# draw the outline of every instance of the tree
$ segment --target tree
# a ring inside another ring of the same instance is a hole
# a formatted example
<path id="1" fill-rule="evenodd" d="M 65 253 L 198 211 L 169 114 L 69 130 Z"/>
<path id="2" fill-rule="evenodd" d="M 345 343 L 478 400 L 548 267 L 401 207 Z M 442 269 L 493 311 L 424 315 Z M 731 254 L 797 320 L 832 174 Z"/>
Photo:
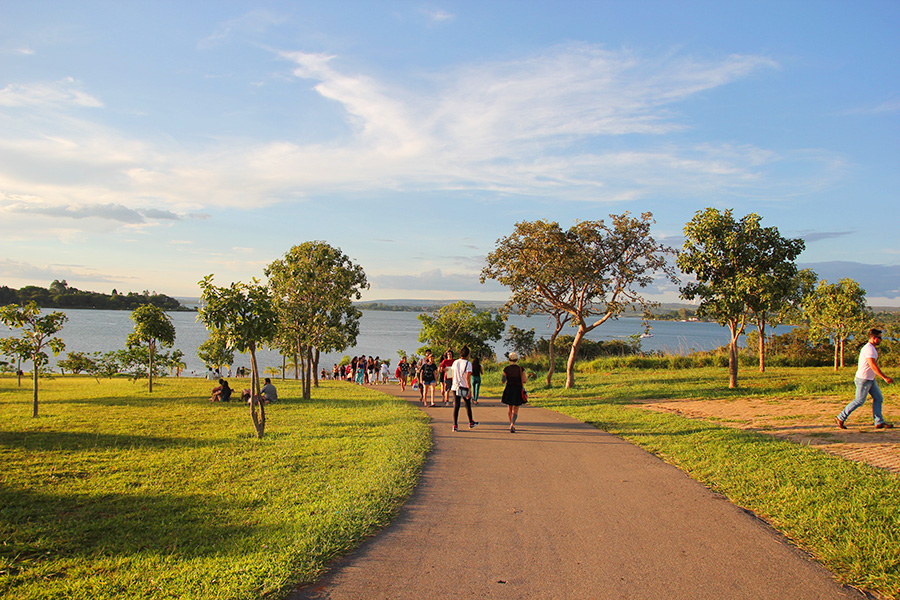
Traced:
<path id="1" fill-rule="evenodd" d="M 227 339 L 219 332 L 213 331 L 206 340 L 198 347 L 197 354 L 200 359 L 207 367 L 212 366 L 219 370 L 223 365 L 232 365 L 234 362 L 234 350 L 228 347 Z"/>
<path id="2" fill-rule="evenodd" d="M 369 288 L 363 268 L 352 262 L 341 250 L 321 241 L 311 241 L 292 247 L 282 258 L 271 263 L 265 270 L 280 322 L 279 347 L 285 355 L 303 356 L 303 398 L 310 399 L 313 380 L 318 386 L 318 358 L 321 352 L 341 351 L 355 344 L 359 331 L 360 312 L 351 302 L 362 297 L 361 290 Z"/>
<path id="3" fill-rule="evenodd" d="M 201 306 L 198 317 L 206 325 L 207 329 L 215 331 L 224 336 L 229 348 L 233 348 L 240 352 L 249 352 L 251 360 L 251 400 L 249 404 L 252 422 L 258 438 L 263 438 L 266 423 L 264 404 L 258 401 L 260 388 L 258 363 L 256 357 L 257 348 L 273 339 L 278 329 L 278 315 L 267 287 L 261 284 L 255 279 L 249 285 L 241 282 L 232 283 L 230 287 L 217 287 L 212 284 L 213 275 L 209 275 L 199 282 L 201 290 Z"/>
<path id="4" fill-rule="evenodd" d="M 165 312 L 157 306 L 148 304 L 139 307 L 132 312 L 131 319 L 135 322 L 134 331 L 128 336 L 126 346 L 130 348 L 146 345 L 148 352 L 148 368 L 149 392 L 152 393 L 153 389 L 154 359 L 157 346 L 170 347 L 174 344 L 176 333 L 171 320 Z"/>
<path id="5" fill-rule="evenodd" d="M 49 287 L 49 291 L 53 294 L 57 295 L 66 293 L 68 286 L 66 280 L 54 280 Z"/>
<path id="6" fill-rule="evenodd" d="M 31 302 L 25 306 L 9 305 L 0 307 L 0 322 L 12 329 L 22 329 L 21 337 L 9 337 L 0 339 L 0 352 L 6 355 L 33 362 L 33 418 L 38 418 L 38 404 L 39 374 L 41 369 L 50 359 L 43 350 L 48 347 L 56 356 L 65 349 L 65 343 L 54 335 L 62 329 L 67 317 L 63 312 L 55 312 L 42 316 L 37 303 Z"/>
<path id="7" fill-rule="evenodd" d="M 764 340 L 764 327 L 769 311 L 780 309 L 788 297 L 797 272 L 793 262 L 804 246 L 802 240 L 784 239 L 775 227 L 761 228 L 759 216 L 752 212 L 739 220 L 735 220 L 730 209 L 724 211 L 709 208 L 697 212 L 692 220 L 684 226 L 685 242 L 676 262 L 683 273 L 695 275 L 695 281 L 681 287 L 681 297 L 691 300 L 700 299 L 697 317 L 712 317 L 720 324 L 728 327 L 730 332 L 729 387 L 734 389 L 738 383 L 738 338 L 743 333 L 748 320 L 756 318 Z"/>
<path id="8" fill-rule="evenodd" d="M 533 353 L 536 347 L 535 333 L 535 329 L 525 330 L 514 326 L 510 326 L 504 340 L 507 347 L 516 352 L 523 357 Z"/>
<path id="9" fill-rule="evenodd" d="M 830 338 L 834 345 L 834 370 L 844 366 L 844 341 L 853 334 L 866 329 L 871 317 L 866 305 L 866 292 L 853 279 L 843 278 L 836 284 L 830 284 L 825 280 L 820 281 L 813 292 L 807 296 L 803 303 L 803 310 L 809 322 L 810 336 L 815 339 Z"/>
<path id="10" fill-rule="evenodd" d="M 609 216 L 612 222 L 609 226 L 602 220 L 577 222 L 569 230 L 562 230 L 557 222 L 538 221 L 517 223 L 513 234 L 497 241 L 496 249 L 487 256 L 487 265 L 482 271 L 482 282 L 491 277 L 511 289 L 512 293 L 511 303 L 527 311 L 546 311 L 557 319 L 557 335 L 567 319 L 577 326 L 567 361 L 566 388 L 574 388 L 574 367 L 579 347 L 585 335 L 611 318 L 616 318 L 630 305 L 639 304 L 646 318 L 651 303 L 639 291 L 652 283 L 656 274 L 662 274 L 674 282 L 674 271 L 665 261 L 672 250 L 655 241 L 649 231 L 653 222 L 651 213 L 643 213 L 639 219 L 626 214 Z"/>
<path id="11" fill-rule="evenodd" d="M 442 307 L 431 314 L 420 314 L 418 318 L 422 324 L 418 340 L 426 345 L 417 351 L 423 353 L 430 348 L 438 351 L 433 353 L 438 356 L 450 349 L 454 349 L 458 352 L 463 345 L 468 346 L 472 356 L 493 357 L 495 353 L 489 343 L 500 340 L 505 327 L 504 317 L 500 315 L 493 315 L 488 311 L 476 312 L 474 304 L 461 301 Z"/>
<path id="12" fill-rule="evenodd" d="M 801 239 L 788 239 L 781 236 L 776 227 L 751 228 L 753 247 L 759 256 L 754 264 L 755 281 L 751 281 L 747 291 L 746 302 L 753 315 L 753 321 L 759 333 L 758 347 L 759 363 L 759 372 L 765 372 L 766 339 L 765 328 L 767 323 L 777 324 L 781 312 L 789 309 L 791 302 L 797 301 L 804 278 L 798 279 L 798 270 L 794 261 L 805 248 L 805 242 Z"/>
<path id="13" fill-rule="evenodd" d="M 67 370 L 74 374 L 79 374 L 83 372 L 91 373 L 95 366 L 94 361 L 88 356 L 82 352 L 69 352 L 66 358 L 57 361 L 57 367 L 61 370 Z"/>

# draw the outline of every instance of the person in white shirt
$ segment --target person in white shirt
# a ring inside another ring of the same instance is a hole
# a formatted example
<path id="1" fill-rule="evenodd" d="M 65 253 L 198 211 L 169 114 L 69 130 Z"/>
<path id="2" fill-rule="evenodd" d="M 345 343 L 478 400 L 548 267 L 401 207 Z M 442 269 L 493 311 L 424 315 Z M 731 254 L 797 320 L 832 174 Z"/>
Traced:
<path id="1" fill-rule="evenodd" d="M 867 396 L 871 394 L 873 414 L 876 429 L 887 429 L 894 428 L 892 424 L 885 422 L 882 413 L 883 396 L 877 383 L 876 376 L 881 377 L 887 384 L 891 384 L 893 380 L 882 372 L 877 363 L 878 356 L 877 347 L 882 339 L 882 331 L 874 328 L 869 330 L 868 341 L 860 351 L 858 369 L 855 376 L 856 396 L 835 419 L 837 426 L 842 429 L 846 429 L 845 422 L 851 413 L 865 403 Z"/>
<path id="2" fill-rule="evenodd" d="M 468 359 L 469 353 L 469 348 L 465 345 L 462 349 L 460 358 L 453 362 L 451 367 L 452 379 L 451 390 L 454 396 L 453 432 L 458 431 L 458 415 L 461 404 L 461 401 L 465 401 L 466 409 L 469 422 L 469 429 L 474 428 L 478 423 L 474 421 L 472 412 L 471 401 L 471 377 L 473 369 L 472 364 Z"/>

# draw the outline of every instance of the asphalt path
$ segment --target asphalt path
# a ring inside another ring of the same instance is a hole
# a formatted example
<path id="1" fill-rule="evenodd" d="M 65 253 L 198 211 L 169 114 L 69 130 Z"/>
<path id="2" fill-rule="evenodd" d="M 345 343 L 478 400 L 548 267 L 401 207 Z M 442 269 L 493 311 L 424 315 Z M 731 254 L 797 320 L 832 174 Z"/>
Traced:
<path id="1" fill-rule="evenodd" d="M 866 597 L 856 590 L 837 584 L 832 574 L 759 519 L 737 507 L 658 458 L 625 441 L 553 411 L 527 406 L 521 408 L 516 434 L 509 433 L 506 406 L 487 398 L 473 408 L 478 426 L 469 430 L 464 408 L 460 412 L 460 431 L 451 432 L 452 407 L 423 408 L 432 418 L 434 447 L 426 462 L 418 486 L 393 523 L 333 565 L 322 581 L 291 593 L 290 600 L 511 598 L 515 599 L 749 599 L 829 600 Z M 417 392 L 384 385 L 384 390 L 414 402 Z"/>

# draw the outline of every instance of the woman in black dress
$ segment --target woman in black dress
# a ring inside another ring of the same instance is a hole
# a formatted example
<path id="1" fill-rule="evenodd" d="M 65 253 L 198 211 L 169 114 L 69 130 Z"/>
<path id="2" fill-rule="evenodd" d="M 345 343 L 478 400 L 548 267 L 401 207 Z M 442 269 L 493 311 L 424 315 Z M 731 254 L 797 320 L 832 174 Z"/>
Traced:
<path id="1" fill-rule="evenodd" d="M 518 356 L 516 352 L 510 352 L 509 357 L 510 364 L 504 369 L 501 381 L 506 384 L 502 397 L 501 402 L 508 405 L 508 413 L 511 433 L 516 433 L 515 424 L 517 419 L 519 407 L 526 402 L 523 394 L 526 381 L 526 375 L 523 368 L 516 364 L 518 360 Z"/>

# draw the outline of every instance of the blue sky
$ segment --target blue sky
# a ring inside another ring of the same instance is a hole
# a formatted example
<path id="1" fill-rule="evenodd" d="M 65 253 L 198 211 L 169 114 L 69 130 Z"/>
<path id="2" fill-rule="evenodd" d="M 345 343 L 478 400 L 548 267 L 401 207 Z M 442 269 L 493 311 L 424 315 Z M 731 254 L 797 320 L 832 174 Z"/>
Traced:
<path id="1" fill-rule="evenodd" d="M 363 266 L 372 285 L 365 298 L 505 299 L 503 288 L 477 282 L 485 255 L 521 220 L 550 219 L 564 225 L 628 211 L 654 213 L 656 237 L 679 247 L 684 224 L 706 206 L 761 214 L 764 223 L 808 243 L 799 261 L 831 281 L 852 276 L 863 284 L 873 305 L 900 305 L 900 243 L 896 235 L 900 170 L 900 2 L 767 1 L 477 2 L 113 2 L 34 2 L 0 4 L 0 283 L 16 287 L 62 279 L 83 290 L 152 290 L 178 296 L 198 296 L 197 281 L 210 272 L 221 285 L 263 276 L 263 267 L 303 240 L 325 240 Z M 660 300 L 677 300 L 677 289 L 662 284 L 650 294 Z"/>

